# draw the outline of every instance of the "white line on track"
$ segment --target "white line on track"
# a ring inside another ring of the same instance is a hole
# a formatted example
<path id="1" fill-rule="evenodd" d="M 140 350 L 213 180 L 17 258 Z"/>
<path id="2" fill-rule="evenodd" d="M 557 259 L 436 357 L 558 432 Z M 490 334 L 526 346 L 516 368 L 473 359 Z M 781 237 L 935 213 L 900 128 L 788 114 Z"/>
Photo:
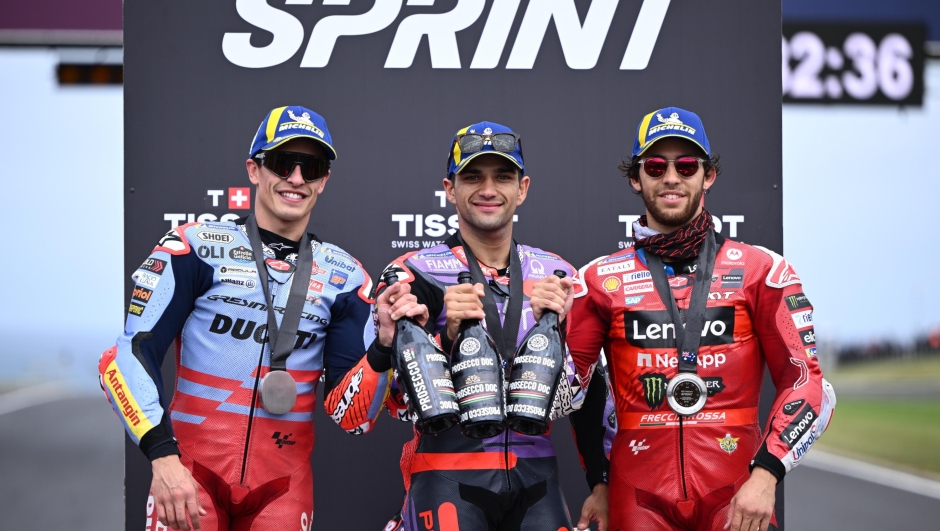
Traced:
<path id="1" fill-rule="evenodd" d="M 66 384 L 61 382 L 51 382 L 22 388 L 6 393 L 0 395 L 0 415 L 9 413 L 30 407 L 73 397 L 78 394 Z"/>
<path id="2" fill-rule="evenodd" d="M 816 448 L 806 454 L 801 464 L 808 467 L 858 479 L 932 498 L 940 499 L 940 482 L 862 461 L 822 451 Z"/>

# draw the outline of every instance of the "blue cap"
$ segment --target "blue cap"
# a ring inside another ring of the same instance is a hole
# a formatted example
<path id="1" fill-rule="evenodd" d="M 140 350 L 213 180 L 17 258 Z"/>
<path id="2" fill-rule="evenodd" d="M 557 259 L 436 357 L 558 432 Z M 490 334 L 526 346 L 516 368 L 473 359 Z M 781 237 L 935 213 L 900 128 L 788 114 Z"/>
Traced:
<path id="1" fill-rule="evenodd" d="M 310 138 L 324 145 L 329 160 L 336 160 L 336 152 L 332 145 L 332 140 L 325 121 L 320 115 L 304 107 L 298 106 L 278 107 L 269 112 L 260 125 L 251 146 L 249 158 L 252 158 L 260 152 L 272 149 L 290 140 L 297 138 Z"/>
<path id="2" fill-rule="evenodd" d="M 645 116 L 638 126 L 636 139 L 634 144 L 632 157 L 636 157 L 641 155 L 655 142 L 663 138 L 674 137 L 683 138 L 692 142 L 699 146 L 709 158 L 712 154 L 701 119 L 695 113 L 676 107 L 668 107 L 653 112 Z"/>
<path id="3" fill-rule="evenodd" d="M 448 177 L 460 172 L 470 161 L 481 155 L 492 154 L 502 156 L 512 161 L 524 174 L 525 170 L 521 148 L 521 141 L 517 141 L 513 152 L 495 151 L 490 141 L 485 140 L 482 150 L 464 157 L 457 142 L 458 137 L 465 134 L 494 135 L 500 133 L 514 133 L 510 128 L 493 122 L 484 121 L 461 129 L 456 133 L 452 141 L 452 151 L 449 155 L 448 164 Z"/>

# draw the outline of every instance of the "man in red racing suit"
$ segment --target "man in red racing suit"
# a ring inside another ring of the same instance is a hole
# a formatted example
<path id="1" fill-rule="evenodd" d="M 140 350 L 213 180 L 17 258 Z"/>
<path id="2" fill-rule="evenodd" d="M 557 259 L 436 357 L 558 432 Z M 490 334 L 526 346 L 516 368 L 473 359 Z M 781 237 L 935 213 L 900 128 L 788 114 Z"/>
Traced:
<path id="1" fill-rule="evenodd" d="M 715 234 L 717 250 L 711 277 L 704 285 L 708 291 L 696 368 L 708 391 L 704 409 L 686 418 L 676 414 L 667 402 L 667 383 L 678 375 L 675 325 L 652 279 L 647 259 L 652 254 L 662 257 L 669 288 L 682 316 L 688 315 L 698 252 L 712 226 L 710 214 L 702 208 L 702 192 L 713 184 L 719 170 L 696 114 L 672 107 L 649 114 L 641 123 L 632 159 L 620 165 L 635 190 L 643 196 L 647 214 L 633 226 L 637 246 L 595 260 L 581 269 L 582 290 L 578 291 L 569 318 L 568 345 L 579 367 L 593 362 L 602 348 L 607 354 L 618 427 L 610 459 L 610 529 L 623 531 L 718 530 L 751 531 L 773 529 L 774 486 L 796 465 L 827 427 L 836 399 L 817 362 L 811 305 L 801 289 L 799 276 L 783 257 L 769 250 L 732 241 Z M 764 367 L 769 367 L 777 392 L 765 432 L 758 425 L 758 404 Z"/>

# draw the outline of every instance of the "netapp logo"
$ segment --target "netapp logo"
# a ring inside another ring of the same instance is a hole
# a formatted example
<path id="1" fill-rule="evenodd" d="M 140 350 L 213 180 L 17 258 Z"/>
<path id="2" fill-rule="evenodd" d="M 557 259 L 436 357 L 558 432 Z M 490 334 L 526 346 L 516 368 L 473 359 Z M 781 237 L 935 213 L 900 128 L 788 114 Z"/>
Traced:
<path id="1" fill-rule="evenodd" d="M 596 65 L 620 0 L 592 0 L 582 25 L 574 0 L 530 0 L 521 20 L 505 69 L 532 69 L 549 26 L 553 21 L 568 67 L 574 69 L 592 69 Z M 462 69 L 456 34 L 477 22 L 483 14 L 486 0 L 457 0 L 455 7 L 446 13 L 417 13 L 404 17 L 399 24 L 384 64 L 385 68 L 411 68 L 421 42 L 427 37 L 432 69 Z M 306 28 L 294 15 L 270 5 L 266 0 L 236 0 L 236 10 L 243 20 L 256 28 L 254 33 L 274 36 L 269 44 L 259 47 L 251 45 L 252 32 L 226 32 L 222 40 L 222 53 L 233 64 L 247 68 L 265 68 L 283 63 L 294 57 L 303 44 Z M 370 11 L 356 15 L 337 15 L 322 17 L 313 27 L 300 64 L 301 68 L 322 68 L 327 66 L 339 37 L 366 35 L 382 31 L 391 26 L 398 18 L 403 6 L 433 6 L 435 0 L 376 0 Z M 521 0 L 497 0 L 492 4 L 470 65 L 470 69 L 492 69 L 498 67 L 519 10 Z M 647 67 L 671 0 L 644 0 L 620 65 L 620 70 L 642 70 Z M 323 0 L 323 6 L 349 6 L 352 0 Z M 314 0 L 287 0 L 286 5 L 312 5 Z"/>
<path id="2" fill-rule="evenodd" d="M 633 346 L 644 348 L 676 348 L 675 337 L 675 327 L 666 311 L 624 311 L 624 321 L 626 340 Z M 701 344 L 703 346 L 730 344 L 734 342 L 733 336 L 735 319 L 734 306 L 729 306 L 706 308 Z"/>

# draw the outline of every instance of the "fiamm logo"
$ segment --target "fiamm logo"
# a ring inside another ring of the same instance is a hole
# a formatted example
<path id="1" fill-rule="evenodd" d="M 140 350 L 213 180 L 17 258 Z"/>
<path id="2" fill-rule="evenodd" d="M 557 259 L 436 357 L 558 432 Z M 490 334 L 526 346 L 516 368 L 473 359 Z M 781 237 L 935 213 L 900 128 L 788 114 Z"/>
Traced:
<path id="1" fill-rule="evenodd" d="M 567 65 L 573 69 L 591 69 L 595 67 L 621 0 L 592 0 L 582 25 L 574 0 L 530 0 L 523 14 L 505 69 L 532 69 L 551 22 L 557 31 Z M 483 15 L 487 0 L 457 0 L 454 9 L 444 13 L 418 13 L 404 17 L 399 24 L 384 64 L 385 68 L 410 68 L 421 43 L 427 35 L 432 67 L 436 69 L 462 69 L 455 33 L 474 25 Z M 283 63 L 294 57 L 303 44 L 307 29 L 294 15 L 270 5 L 266 0 L 236 0 L 236 10 L 243 20 L 257 29 L 253 33 L 274 36 L 269 44 L 259 47 L 251 45 L 252 32 L 226 32 L 222 40 L 223 55 L 233 64 L 247 68 L 265 68 Z M 375 0 L 373 7 L 363 14 L 326 16 L 318 20 L 311 32 L 300 64 L 301 68 L 322 68 L 327 66 L 339 37 L 367 35 L 385 30 L 397 20 L 404 4 L 410 8 L 434 6 L 434 0 Z M 498 67 L 514 23 L 519 16 L 520 0 L 495 0 L 486 16 L 484 28 L 470 65 L 470 69 L 492 69 Z M 642 70 L 647 67 L 671 0 L 644 0 L 620 66 L 620 70 Z M 322 0 L 322 6 L 351 6 L 351 0 Z M 288 5 L 312 5 L 315 0 L 286 0 Z"/>

